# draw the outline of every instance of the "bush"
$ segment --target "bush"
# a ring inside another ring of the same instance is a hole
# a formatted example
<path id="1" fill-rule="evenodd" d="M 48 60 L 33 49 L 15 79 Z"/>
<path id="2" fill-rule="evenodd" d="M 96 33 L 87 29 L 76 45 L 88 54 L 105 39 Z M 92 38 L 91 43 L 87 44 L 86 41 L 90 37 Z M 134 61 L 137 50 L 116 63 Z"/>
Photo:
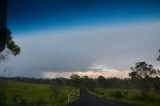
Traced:
<path id="1" fill-rule="evenodd" d="M 102 92 L 99 94 L 103 96 L 105 94 Z"/>
<path id="2" fill-rule="evenodd" d="M 0 106 L 5 106 L 6 97 L 5 92 L 4 90 L 0 89 Z"/>
<path id="3" fill-rule="evenodd" d="M 54 95 L 52 95 L 54 99 L 58 98 L 60 96 L 61 90 L 61 86 L 57 85 L 51 85 L 50 87 L 52 91 L 52 94 Z"/>
<path id="4" fill-rule="evenodd" d="M 6 92 L 7 82 L 6 81 L 0 80 L 0 106 L 5 106 L 6 98 L 7 100 L 6 96 Z"/>
<path id="5" fill-rule="evenodd" d="M 56 101 L 52 101 L 52 105 L 57 106 L 62 106 L 66 105 L 67 102 L 66 102 L 68 99 L 66 96 L 62 95 L 60 96 L 59 97 L 54 100 Z"/>
<path id="6" fill-rule="evenodd" d="M 122 98 L 123 97 L 123 93 L 120 91 L 115 91 L 113 92 L 112 92 L 111 96 L 115 98 L 116 99 Z"/>
<path id="7" fill-rule="evenodd" d="M 66 103 L 64 102 L 68 99 L 67 98 L 66 96 L 60 96 L 58 99 L 59 103 Z"/>
<path id="8" fill-rule="evenodd" d="M 140 95 L 135 95 L 137 96 L 132 97 L 132 99 L 142 101 L 154 101 L 154 98 L 148 95 L 144 96 Z"/>
<path id="9" fill-rule="evenodd" d="M 17 94 L 13 94 L 15 95 L 12 95 L 10 103 L 12 106 L 23 106 L 21 105 L 25 106 L 29 106 L 28 102 L 25 100 L 27 99 L 25 99 L 21 96 Z"/>

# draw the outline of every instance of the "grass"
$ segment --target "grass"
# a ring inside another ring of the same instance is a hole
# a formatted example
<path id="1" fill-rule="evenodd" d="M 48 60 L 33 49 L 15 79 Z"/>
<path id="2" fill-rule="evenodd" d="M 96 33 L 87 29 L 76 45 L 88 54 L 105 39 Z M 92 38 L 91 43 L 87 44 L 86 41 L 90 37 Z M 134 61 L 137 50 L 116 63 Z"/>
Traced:
<path id="1" fill-rule="evenodd" d="M 47 103 L 47 106 L 62 106 L 66 105 L 71 102 L 72 102 L 78 98 L 79 94 L 79 90 L 77 89 L 71 88 L 73 87 L 64 86 L 60 88 L 60 94 L 57 99 L 51 98 L 52 92 L 49 84 L 38 84 L 26 83 L 15 81 L 7 81 L 7 87 L 6 89 L 7 103 L 10 106 L 14 105 L 10 102 L 14 99 L 11 99 L 15 96 L 17 96 L 21 98 L 26 101 L 28 105 L 32 104 L 38 101 L 39 104 L 39 102 L 43 102 Z M 69 100 L 68 102 L 68 97 L 71 98 Z"/>
<path id="2" fill-rule="evenodd" d="M 135 89 L 130 89 L 128 90 L 128 94 L 124 96 L 118 97 L 120 98 L 116 98 L 112 95 L 117 91 L 122 92 L 122 90 L 113 88 L 96 88 L 95 87 L 94 92 L 90 92 L 93 94 L 100 97 L 108 99 L 115 101 L 124 103 L 128 104 L 132 104 L 134 106 L 160 106 L 160 94 L 153 90 L 150 90 L 149 94 L 149 98 L 143 97 L 141 96 L 141 92 L 139 90 Z"/>

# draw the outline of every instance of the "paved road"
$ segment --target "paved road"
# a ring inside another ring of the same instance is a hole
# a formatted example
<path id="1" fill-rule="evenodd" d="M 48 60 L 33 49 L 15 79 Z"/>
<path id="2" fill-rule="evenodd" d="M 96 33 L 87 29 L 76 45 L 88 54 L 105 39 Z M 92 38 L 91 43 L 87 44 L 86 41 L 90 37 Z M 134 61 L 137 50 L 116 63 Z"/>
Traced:
<path id="1" fill-rule="evenodd" d="M 81 89 L 80 92 L 80 97 L 77 101 L 70 105 L 71 106 L 129 106 L 127 105 L 126 105 L 114 102 L 104 99 L 97 97 L 87 92 L 87 90 L 83 89 Z"/>

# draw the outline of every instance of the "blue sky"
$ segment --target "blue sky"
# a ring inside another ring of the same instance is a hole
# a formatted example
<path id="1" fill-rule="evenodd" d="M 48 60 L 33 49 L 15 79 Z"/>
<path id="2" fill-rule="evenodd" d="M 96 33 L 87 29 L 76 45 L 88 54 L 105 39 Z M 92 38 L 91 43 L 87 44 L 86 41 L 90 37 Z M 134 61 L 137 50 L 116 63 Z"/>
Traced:
<path id="1" fill-rule="evenodd" d="M 153 64 L 156 68 L 160 68 L 159 64 L 156 60 L 160 46 L 160 0 L 9 0 L 8 21 L 8 26 L 11 30 L 13 34 L 12 35 L 17 44 L 21 47 L 21 55 L 14 57 L 10 57 L 9 61 L 0 64 L 0 69 L 4 69 L 9 66 L 8 70 L 12 73 L 12 76 L 42 77 L 58 77 L 56 76 L 68 77 L 72 73 L 78 73 L 82 75 L 88 75 L 91 77 L 95 77 L 99 75 L 103 75 L 106 77 L 127 77 L 131 67 L 138 61 L 145 61 L 148 63 Z"/>
<path id="2" fill-rule="evenodd" d="M 67 27 L 75 27 L 96 25 L 103 24 L 109 25 L 114 24 L 119 24 L 126 23 L 139 20 L 156 20 L 160 18 L 160 1 L 158 0 L 9 0 L 8 24 L 10 28 L 11 28 L 14 33 L 14 31 L 18 33 L 21 32 L 23 33 L 29 31 L 27 32 L 32 32 L 49 29 L 54 30 L 60 29 L 64 29 Z"/>

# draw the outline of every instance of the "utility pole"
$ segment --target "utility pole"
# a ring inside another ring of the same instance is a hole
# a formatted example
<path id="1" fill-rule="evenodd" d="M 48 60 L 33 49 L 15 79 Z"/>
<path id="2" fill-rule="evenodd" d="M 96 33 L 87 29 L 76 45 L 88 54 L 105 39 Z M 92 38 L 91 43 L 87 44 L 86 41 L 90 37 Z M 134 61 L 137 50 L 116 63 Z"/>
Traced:
<path id="1" fill-rule="evenodd" d="M 0 0 L 0 29 L 6 29 L 7 27 L 7 0 Z"/>

